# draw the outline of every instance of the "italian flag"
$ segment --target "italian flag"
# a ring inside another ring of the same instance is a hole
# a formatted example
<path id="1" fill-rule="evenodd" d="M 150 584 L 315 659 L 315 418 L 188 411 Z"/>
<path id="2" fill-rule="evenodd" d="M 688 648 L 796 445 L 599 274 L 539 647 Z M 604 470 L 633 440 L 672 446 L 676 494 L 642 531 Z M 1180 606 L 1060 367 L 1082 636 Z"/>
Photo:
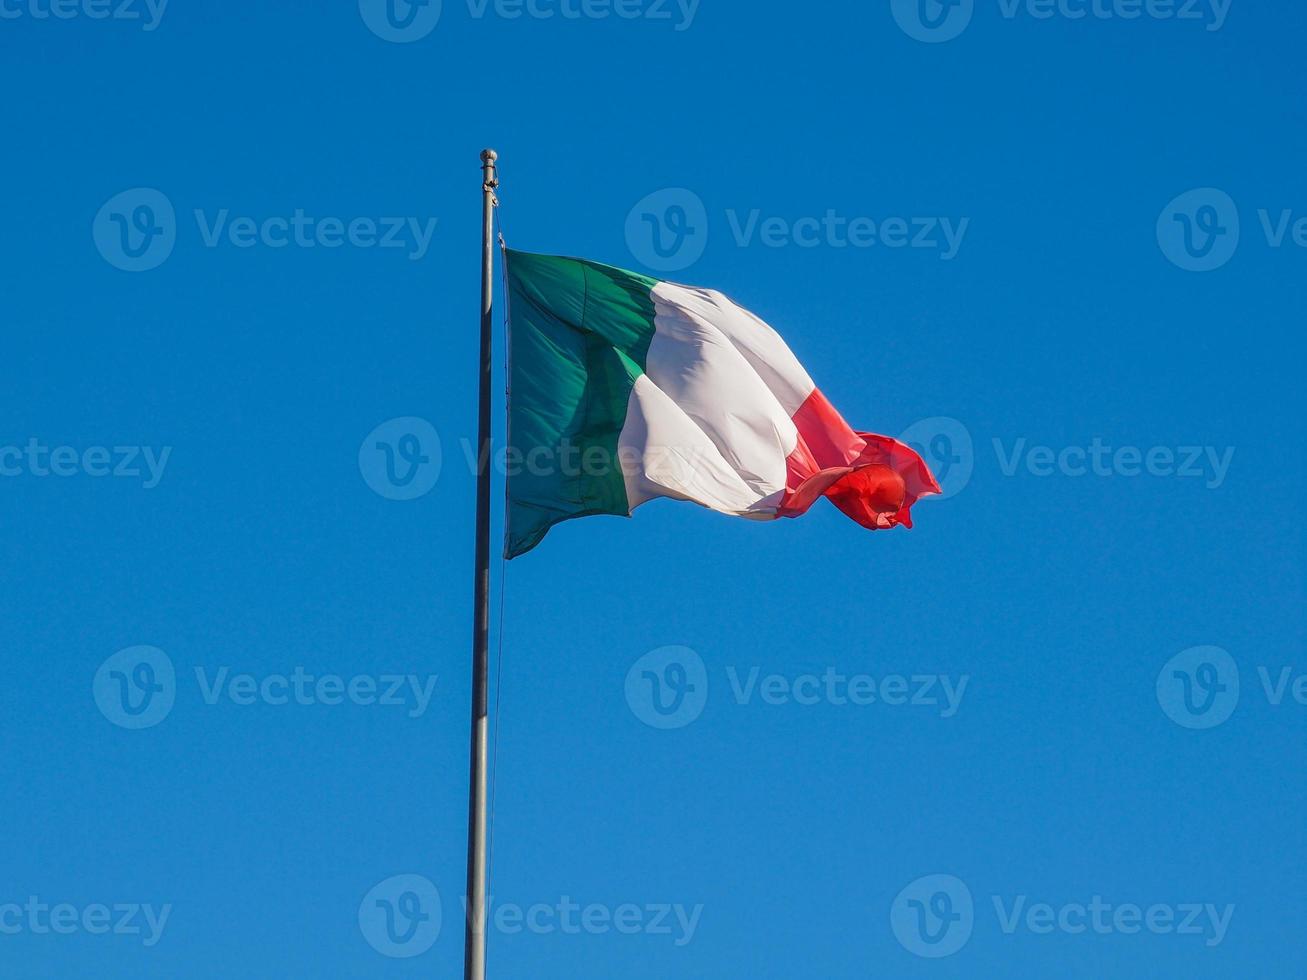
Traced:
<path id="1" fill-rule="evenodd" d="M 553 525 L 571 518 L 599 514 L 629 516 L 640 504 L 661 497 L 690 501 L 719 512 L 757 520 L 798 517 L 823 495 L 854 520 L 871 530 L 911 525 L 910 508 L 921 497 L 941 491 L 919 454 L 892 438 L 853 430 L 825 397 L 775 330 L 717 291 L 665 282 L 592 261 L 504 250 L 509 297 L 509 459 L 506 556 L 512 558 L 534 548 Z"/>

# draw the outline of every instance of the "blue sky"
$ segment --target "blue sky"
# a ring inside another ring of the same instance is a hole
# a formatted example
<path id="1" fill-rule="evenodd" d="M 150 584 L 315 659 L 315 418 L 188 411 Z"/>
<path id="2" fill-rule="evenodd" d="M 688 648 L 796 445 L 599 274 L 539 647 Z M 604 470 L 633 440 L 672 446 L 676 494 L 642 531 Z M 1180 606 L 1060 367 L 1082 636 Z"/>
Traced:
<path id="1" fill-rule="evenodd" d="M 461 960 L 473 482 L 464 450 L 474 435 L 480 148 L 501 152 L 502 228 L 514 248 L 574 254 L 723 290 L 774 325 L 853 425 L 914 440 L 942 472 L 948 499 L 919 504 L 916 530 L 869 534 L 823 503 L 801 520 L 762 526 L 671 503 L 566 525 L 496 578 L 495 642 L 502 645 L 490 975 L 529 978 L 1295 977 L 1304 957 L 1305 763 L 1302 318 L 1307 246 L 1301 5 L 1143 0 L 877 2 L 811 10 L 784 3 L 446 0 L 442 7 L 191 2 L 3 0 L 0 28 L 6 229 L 0 494 L 8 565 L 0 637 L 5 829 L 0 842 L 0 973 L 20 977 L 455 977 Z M 682 691 L 682 704 L 655 703 L 645 670 Z"/>

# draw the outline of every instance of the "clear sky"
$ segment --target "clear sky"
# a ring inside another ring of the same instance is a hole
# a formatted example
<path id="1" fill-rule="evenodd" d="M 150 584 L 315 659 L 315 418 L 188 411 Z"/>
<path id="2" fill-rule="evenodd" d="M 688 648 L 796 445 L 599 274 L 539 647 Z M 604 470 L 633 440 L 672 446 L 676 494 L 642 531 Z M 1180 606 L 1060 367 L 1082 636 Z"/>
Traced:
<path id="1" fill-rule="evenodd" d="M 918 505 L 915 530 L 868 533 L 824 502 L 802 519 L 761 526 L 673 502 L 561 526 L 523 559 L 495 571 L 494 643 L 502 642 L 490 975 L 528 980 L 1299 976 L 1306 950 L 1303 315 L 1307 246 L 1301 4 L 1198 0 L 980 0 L 808 5 L 676 0 L 445 0 L 442 8 L 360 4 L 1 0 L 5 196 L 0 511 L 7 562 L 1 620 L 0 973 L 12 978 L 451 977 L 460 973 L 466 793 L 479 213 L 479 150 L 501 152 L 503 229 L 514 248 L 577 255 L 724 291 L 774 325 L 854 427 L 912 438 L 940 473 L 949 497 Z"/>

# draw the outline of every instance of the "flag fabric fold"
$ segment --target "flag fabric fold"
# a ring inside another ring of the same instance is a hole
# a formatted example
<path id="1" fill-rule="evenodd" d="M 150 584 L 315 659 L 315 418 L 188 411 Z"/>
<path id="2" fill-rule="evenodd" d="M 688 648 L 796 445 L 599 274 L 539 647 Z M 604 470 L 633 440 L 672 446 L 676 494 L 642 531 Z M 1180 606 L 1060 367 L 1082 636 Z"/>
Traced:
<path id="1" fill-rule="evenodd" d="M 673 284 L 586 260 L 504 250 L 509 300 L 509 427 L 506 556 L 512 558 L 533 548 L 555 523 L 596 513 L 628 516 L 641 504 L 660 497 L 687 500 L 723 513 L 759 520 L 801 516 L 823 495 L 853 520 L 871 529 L 911 526 L 911 505 L 940 489 L 919 454 L 892 438 L 852 430 L 818 388 L 774 329 L 717 291 Z"/>

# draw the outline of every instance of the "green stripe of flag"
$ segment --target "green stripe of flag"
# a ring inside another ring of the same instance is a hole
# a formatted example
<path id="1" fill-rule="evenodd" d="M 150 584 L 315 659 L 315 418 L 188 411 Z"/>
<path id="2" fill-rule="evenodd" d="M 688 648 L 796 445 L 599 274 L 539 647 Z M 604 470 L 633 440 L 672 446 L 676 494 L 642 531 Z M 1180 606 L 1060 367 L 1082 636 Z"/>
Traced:
<path id="1" fill-rule="evenodd" d="M 510 559 L 533 548 L 552 525 L 567 519 L 595 514 L 630 514 L 622 472 L 616 465 L 618 443 L 635 379 L 643 373 L 654 328 L 653 278 L 590 261 L 507 250 L 506 264 L 511 322 L 509 382 L 509 444 L 519 462 L 509 476 L 506 553 Z M 599 466 L 580 465 L 587 458 L 605 461 Z M 523 457 L 535 450 L 535 461 Z"/>

